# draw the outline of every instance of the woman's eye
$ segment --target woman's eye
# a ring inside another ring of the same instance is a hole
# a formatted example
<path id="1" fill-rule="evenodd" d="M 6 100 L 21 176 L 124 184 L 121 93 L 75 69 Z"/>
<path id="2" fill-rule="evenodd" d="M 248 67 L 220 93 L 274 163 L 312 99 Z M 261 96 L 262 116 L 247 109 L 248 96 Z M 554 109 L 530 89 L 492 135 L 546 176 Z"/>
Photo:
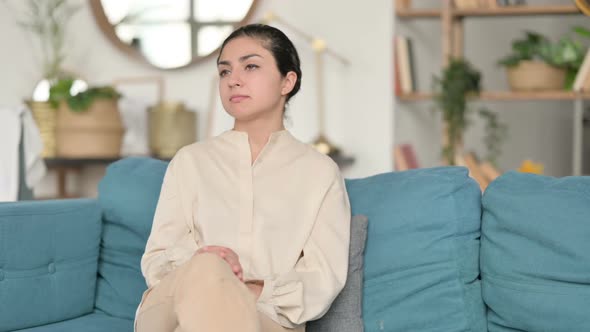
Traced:
<path id="1" fill-rule="evenodd" d="M 229 72 L 228 70 L 222 70 L 219 72 L 219 76 L 222 77 L 226 76 Z"/>
<path id="2" fill-rule="evenodd" d="M 252 70 L 260 67 L 254 64 L 249 64 L 246 66 L 246 70 Z"/>

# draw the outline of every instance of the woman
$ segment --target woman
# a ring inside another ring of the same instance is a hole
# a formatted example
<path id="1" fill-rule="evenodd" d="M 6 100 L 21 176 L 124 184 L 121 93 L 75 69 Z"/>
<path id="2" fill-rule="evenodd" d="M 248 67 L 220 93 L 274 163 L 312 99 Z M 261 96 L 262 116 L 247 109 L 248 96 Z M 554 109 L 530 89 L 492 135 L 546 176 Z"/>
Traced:
<path id="1" fill-rule="evenodd" d="M 169 164 L 163 183 L 151 233 L 140 265 L 148 286 L 136 317 L 136 331 L 206 331 L 304 331 L 306 322 L 321 317 L 344 286 L 347 272 L 350 219 L 350 206 L 342 177 L 334 161 L 294 138 L 284 127 L 283 121 L 286 104 L 300 89 L 301 73 L 298 54 L 290 40 L 278 29 L 264 25 L 248 25 L 233 32 L 224 42 L 217 62 L 219 74 L 219 92 L 225 110 L 235 119 L 233 128 L 212 139 L 182 148 Z"/>

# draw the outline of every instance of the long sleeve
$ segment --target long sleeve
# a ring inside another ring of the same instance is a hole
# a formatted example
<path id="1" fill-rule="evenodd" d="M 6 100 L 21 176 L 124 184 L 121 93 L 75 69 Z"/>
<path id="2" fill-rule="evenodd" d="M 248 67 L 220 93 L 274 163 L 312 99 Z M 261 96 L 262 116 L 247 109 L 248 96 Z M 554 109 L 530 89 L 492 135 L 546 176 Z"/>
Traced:
<path id="1" fill-rule="evenodd" d="M 259 309 L 283 326 L 292 328 L 311 320 L 317 319 L 324 315 L 333 301 L 344 286 L 347 274 L 350 225 L 350 206 L 343 179 L 337 171 L 336 176 L 326 193 L 319 209 L 310 235 L 303 249 L 303 256 L 299 258 L 294 268 L 286 274 L 272 277 L 264 280 L 264 286 L 258 301 Z"/>
<path id="2" fill-rule="evenodd" d="M 141 268 L 148 287 L 154 286 L 167 274 L 175 268 L 188 260 L 198 248 L 194 228 L 190 214 L 185 213 L 187 204 L 186 193 L 181 191 L 180 185 L 181 169 L 181 155 L 180 151 L 169 164 L 163 182 L 154 217 L 152 228 L 141 263 Z"/>

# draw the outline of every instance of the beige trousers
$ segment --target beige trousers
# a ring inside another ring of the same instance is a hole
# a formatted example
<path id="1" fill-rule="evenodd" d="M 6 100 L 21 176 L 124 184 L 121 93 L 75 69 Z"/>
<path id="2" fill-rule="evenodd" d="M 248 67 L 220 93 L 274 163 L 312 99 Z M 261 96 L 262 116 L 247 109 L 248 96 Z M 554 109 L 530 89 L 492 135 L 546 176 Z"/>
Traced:
<path id="1" fill-rule="evenodd" d="M 215 254 L 204 253 L 196 255 L 189 261 L 169 274 L 159 283 L 145 293 L 136 318 L 136 332 L 283 332 L 287 331 L 296 332 L 304 332 L 306 328 L 302 327 L 294 330 L 283 327 L 261 313 L 257 312 L 255 295 L 236 277 L 228 264 Z"/>

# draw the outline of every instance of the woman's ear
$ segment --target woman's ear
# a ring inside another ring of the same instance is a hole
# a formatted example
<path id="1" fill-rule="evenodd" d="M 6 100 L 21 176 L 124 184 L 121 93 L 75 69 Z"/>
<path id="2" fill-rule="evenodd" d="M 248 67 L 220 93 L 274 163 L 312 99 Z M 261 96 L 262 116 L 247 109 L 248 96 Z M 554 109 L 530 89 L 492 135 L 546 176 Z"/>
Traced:
<path id="1" fill-rule="evenodd" d="M 286 74 L 286 75 L 283 79 L 283 86 L 281 90 L 281 94 L 284 95 L 288 95 L 293 89 L 296 83 L 297 79 L 297 75 L 295 72 L 291 71 Z"/>

